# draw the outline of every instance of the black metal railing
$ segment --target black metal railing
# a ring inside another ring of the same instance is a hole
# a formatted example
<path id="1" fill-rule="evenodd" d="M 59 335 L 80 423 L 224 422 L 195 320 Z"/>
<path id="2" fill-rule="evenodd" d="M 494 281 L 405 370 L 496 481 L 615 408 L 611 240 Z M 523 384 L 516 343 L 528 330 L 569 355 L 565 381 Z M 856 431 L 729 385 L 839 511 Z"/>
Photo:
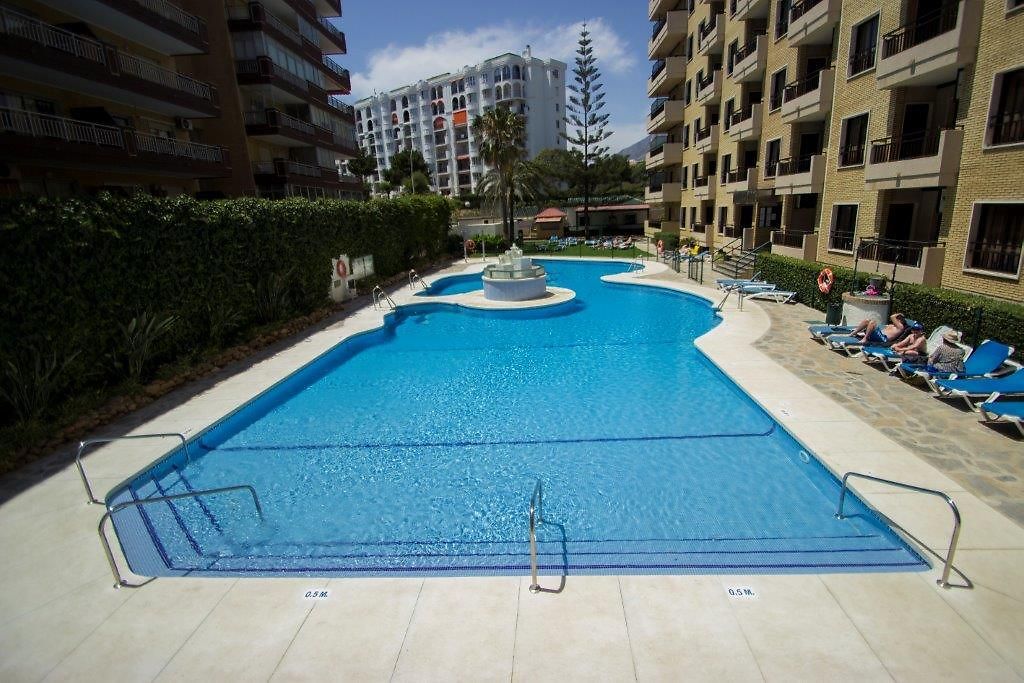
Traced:
<path id="1" fill-rule="evenodd" d="M 778 160 L 774 161 L 770 161 L 766 162 L 765 166 L 765 170 L 764 174 L 766 178 L 774 178 L 777 174 Z"/>
<path id="2" fill-rule="evenodd" d="M 803 248 L 804 236 L 807 234 L 814 234 L 807 232 L 794 232 L 772 231 L 772 243 L 775 245 L 793 248 Z"/>
<path id="3" fill-rule="evenodd" d="M 662 153 L 663 150 L 666 143 L 667 142 L 663 140 L 659 140 L 655 139 L 651 144 L 648 151 L 648 155 L 652 157 Z"/>
<path id="4" fill-rule="evenodd" d="M 651 80 L 655 79 L 665 70 L 666 66 L 666 59 L 660 59 L 653 62 L 652 66 L 651 75 Z"/>
<path id="5" fill-rule="evenodd" d="M 955 29 L 958 20 L 959 2 L 952 2 L 946 4 L 934 11 L 930 12 L 903 26 L 884 35 L 882 39 L 882 59 L 887 58 Z"/>
<path id="6" fill-rule="evenodd" d="M 650 108 L 650 118 L 654 119 L 664 111 L 667 102 L 669 98 L 667 97 L 660 97 L 653 101 Z"/>
<path id="7" fill-rule="evenodd" d="M 790 15 L 790 22 L 795 21 L 801 17 L 814 7 L 821 3 L 824 0 L 803 0 L 802 2 L 798 2 L 792 5 Z"/>
<path id="8" fill-rule="evenodd" d="M 851 76 L 867 70 L 873 67 L 875 63 L 875 57 L 876 51 L 874 45 L 868 49 L 851 54 L 849 60 L 849 72 Z"/>
<path id="9" fill-rule="evenodd" d="M 852 145 L 852 144 L 840 149 L 838 162 L 840 167 L 859 165 L 864 163 L 865 144 L 860 144 Z"/>
<path id="10" fill-rule="evenodd" d="M 999 112 L 989 118 L 988 125 L 990 132 L 991 145 L 1015 143 L 1024 141 L 1024 110 L 1018 111 Z"/>
<path id="11" fill-rule="evenodd" d="M 729 11 L 730 17 L 735 16 L 737 9 L 737 0 L 730 0 L 729 5 Z"/>
<path id="12" fill-rule="evenodd" d="M 693 184 L 694 188 L 701 187 L 708 187 L 711 176 L 710 175 L 699 176 L 695 176 L 693 180 Z"/>
<path id="13" fill-rule="evenodd" d="M 694 132 L 694 139 L 695 143 L 710 137 L 711 133 L 711 127 L 710 125 L 705 128 L 701 129 L 696 129 Z"/>
<path id="14" fill-rule="evenodd" d="M 743 227 L 730 224 L 719 225 L 718 232 L 725 237 L 732 239 L 740 238 L 743 234 Z"/>
<path id="15" fill-rule="evenodd" d="M 778 161 L 776 169 L 776 175 L 783 176 L 809 172 L 811 169 L 811 164 L 812 156 L 804 156 L 800 157 L 786 158 Z"/>
<path id="16" fill-rule="evenodd" d="M 707 74 L 706 78 L 699 73 L 698 73 L 696 81 L 697 85 L 697 91 L 698 93 L 702 90 L 712 85 L 714 80 L 714 72 Z"/>
<path id="17" fill-rule="evenodd" d="M 829 243 L 829 249 L 839 251 L 852 252 L 855 238 L 853 232 L 839 231 L 834 231 L 830 234 Z"/>
<path id="18" fill-rule="evenodd" d="M 817 90 L 820 86 L 820 79 L 822 71 L 818 70 L 810 74 L 804 78 L 786 85 L 783 92 L 783 102 L 788 102 L 803 95 Z"/>
<path id="19" fill-rule="evenodd" d="M 666 182 L 666 177 L 664 173 L 654 173 L 649 176 L 648 183 L 648 188 L 650 192 L 658 192 L 662 191 L 663 184 Z"/>
<path id="20" fill-rule="evenodd" d="M 981 240 L 969 242 L 967 246 L 968 268 L 982 270 L 1012 274 L 1016 275 L 1019 270 L 1022 253 L 1020 241 Z"/>
<path id="21" fill-rule="evenodd" d="M 718 15 L 712 15 L 706 23 L 702 22 L 698 28 L 698 33 L 699 35 L 698 42 L 703 43 L 706 37 L 715 31 L 717 27 L 717 19 Z"/>
<path id="22" fill-rule="evenodd" d="M 661 31 L 666 27 L 667 21 L 666 19 L 662 19 L 654 23 L 652 30 L 652 39 L 657 37 Z"/>
<path id="23" fill-rule="evenodd" d="M 736 169 L 723 171 L 721 175 L 722 179 L 722 182 L 728 184 L 740 182 L 744 182 L 747 180 L 749 168 L 738 168 Z"/>
<path id="24" fill-rule="evenodd" d="M 935 129 L 930 131 L 890 137 L 872 141 L 870 159 L 872 164 L 885 163 L 937 155 L 941 138 L 942 129 Z"/>
<path id="25" fill-rule="evenodd" d="M 753 105 L 748 105 L 747 107 L 739 110 L 732 114 L 730 124 L 734 126 L 753 117 Z"/>
<path id="26" fill-rule="evenodd" d="M 733 64 L 734 66 L 742 61 L 755 52 L 757 48 L 757 41 L 759 36 L 764 34 L 757 34 L 753 38 L 738 49 L 733 56 Z"/>
<path id="27" fill-rule="evenodd" d="M 859 257 L 864 260 L 903 265 L 910 267 L 920 267 L 922 260 L 924 248 L 929 247 L 945 246 L 944 242 L 930 241 L 888 240 L 881 238 L 866 244 L 862 243 L 859 250 Z"/>

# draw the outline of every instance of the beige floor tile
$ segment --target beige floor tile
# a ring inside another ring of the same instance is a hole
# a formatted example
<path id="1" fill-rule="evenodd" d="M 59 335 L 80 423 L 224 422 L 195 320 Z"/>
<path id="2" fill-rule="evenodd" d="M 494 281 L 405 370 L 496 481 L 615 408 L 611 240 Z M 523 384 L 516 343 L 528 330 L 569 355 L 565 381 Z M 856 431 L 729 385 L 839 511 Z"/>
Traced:
<path id="1" fill-rule="evenodd" d="M 318 601 L 281 661 L 273 677 L 273 681 L 317 681 L 334 680 L 357 681 L 388 681 L 392 674 L 422 585 L 422 579 L 334 579 L 328 585 L 329 599 Z"/>
<path id="2" fill-rule="evenodd" d="M 720 582 L 723 588 L 740 585 L 753 587 L 758 599 L 732 601 L 731 605 L 764 677 L 769 681 L 884 681 L 892 679 L 863 638 L 817 576 L 756 576 L 752 577 L 723 577 Z"/>
<path id="3" fill-rule="evenodd" d="M 46 680 L 65 681 L 117 680 L 122 681 L 152 680 L 234 584 L 234 579 L 172 579 L 157 580 L 140 589 L 104 622 L 52 671 Z"/>
<path id="4" fill-rule="evenodd" d="M 1000 681 L 1012 680 L 1017 677 L 1006 663 L 929 585 L 930 581 L 912 573 L 891 574 L 848 574 L 823 576 L 823 580 L 889 671 L 897 680 Z"/>
<path id="5" fill-rule="evenodd" d="M 396 667 L 394 681 L 442 680 L 447 681 L 509 681 L 512 671 L 512 660 L 520 582 L 518 577 L 495 577 L 497 578 L 430 579 L 425 581 Z"/>
<path id="6" fill-rule="evenodd" d="M 748 681 L 761 680 L 761 675 L 753 655 L 746 643 L 740 626 L 717 577 L 681 576 L 629 576 L 619 578 L 621 586 L 630 640 L 639 681 Z"/>
<path id="7" fill-rule="evenodd" d="M 303 597 L 308 590 L 325 588 L 328 580 L 290 578 L 254 579 L 236 582 L 223 598 L 167 664 L 156 680 L 163 681 L 268 680 L 315 602 Z"/>
<path id="8" fill-rule="evenodd" d="M 616 577 L 568 577 L 563 592 L 559 594 L 530 594 L 528 577 L 520 581 L 519 617 L 517 621 L 514 665 L 512 679 L 516 681 L 550 681 L 585 680 L 623 681 L 635 678 L 621 598 Z M 541 577 L 541 585 L 546 587 L 557 585 L 555 577 Z"/>

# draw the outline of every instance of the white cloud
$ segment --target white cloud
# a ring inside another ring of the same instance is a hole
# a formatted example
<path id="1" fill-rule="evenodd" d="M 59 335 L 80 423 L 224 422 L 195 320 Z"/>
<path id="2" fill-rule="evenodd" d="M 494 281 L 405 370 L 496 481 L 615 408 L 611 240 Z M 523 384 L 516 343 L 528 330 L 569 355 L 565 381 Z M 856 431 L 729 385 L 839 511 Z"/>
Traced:
<path id="1" fill-rule="evenodd" d="M 352 73 L 353 95 L 358 99 L 376 92 L 384 92 L 438 74 L 457 71 L 462 68 L 506 52 L 521 53 L 529 44 L 535 56 L 562 60 L 572 65 L 582 22 L 574 24 L 551 26 L 519 26 L 510 24 L 483 26 L 470 31 L 451 31 L 429 36 L 423 44 L 405 46 L 390 44 L 373 52 L 369 58 L 367 72 Z M 599 68 L 612 74 L 624 73 L 635 65 L 635 58 L 628 53 L 627 44 L 602 18 L 587 21 Z"/>

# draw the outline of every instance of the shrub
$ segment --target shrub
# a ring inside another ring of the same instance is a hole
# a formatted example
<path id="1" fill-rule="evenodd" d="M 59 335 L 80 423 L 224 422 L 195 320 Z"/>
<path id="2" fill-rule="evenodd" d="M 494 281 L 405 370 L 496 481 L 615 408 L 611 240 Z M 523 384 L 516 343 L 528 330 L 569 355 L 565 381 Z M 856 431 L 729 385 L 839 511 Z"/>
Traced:
<path id="1" fill-rule="evenodd" d="M 651 238 L 656 244 L 659 240 L 663 242 L 664 250 L 674 250 L 678 248 L 680 240 L 678 233 L 662 232 L 658 232 Z"/>

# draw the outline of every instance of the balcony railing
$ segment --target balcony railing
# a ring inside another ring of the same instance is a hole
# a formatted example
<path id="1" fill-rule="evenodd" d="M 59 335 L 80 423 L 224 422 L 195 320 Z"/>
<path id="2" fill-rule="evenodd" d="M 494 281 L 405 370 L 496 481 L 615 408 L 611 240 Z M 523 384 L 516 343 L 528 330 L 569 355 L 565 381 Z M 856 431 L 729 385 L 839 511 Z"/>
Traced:
<path id="1" fill-rule="evenodd" d="M 693 180 L 694 187 L 707 187 L 709 184 L 711 176 L 710 175 L 699 176 L 695 176 Z"/>
<path id="2" fill-rule="evenodd" d="M 699 25 L 698 30 L 699 37 L 697 42 L 703 43 L 706 37 L 715 31 L 717 27 L 717 22 L 718 14 L 712 14 L 707 22 L 703 22 Z"/>
<path id="3" fill-rule="evenodd" d="M 1022 253 L 1020 241 L 1012 242 L 1008 240 L 1004 242 L 996 240 L 990 241 L 970 241 L 967 246 L 968 263 L 966 268 L 1006 273 L 1016 275 L 1020 267 Z"/>
<path id="4" fill-rule="evenodd" d="M 699 72 L 696 79 L 697 87 L 698 92 L 712 85 L 714 80 L 714 72 L 711 72 L 705 79 Z"/>
<path id="5" fill-rule="evenodd" d="M 959 6 L 959 2 L 950 2 L 934 11 L 918 17 L 916 21 L 912 22 L 884 35 L 882 39 L 882 57 L 885 59 L 947 32 L 954 30 L 957 24 Z"/>
<path id="6" fill-rule="evenodd" d="M 165 0 L 133 0 L 138 4 L 146 8 L 162 17 L 171 21 L 181 26 L 187 30 L 200 36 L 205 36 L 205 22 L 197 17 L 184 11 L 179 7 Z"/>
<path id="7" fill-rule="evenodd" d="M 749 168 L 736 168 L 738 169 L 727 170 L 722 172 L 721 177 L 723 183 L 728 184 L 747 181 Z"/>
<path id="8" fill-rule="evenodd" d="M 313 136 L 316 133 L 313 124 L 306 122 L 275 109 L 267 109 L 263 111 L 251 111 L 245 113 L 245 123 L 248 125 L 264 125 L 288 128 Z"/>
<path id="9" fill-rule="evenodd" d="M 318 20 L 320 25 L 324 28 L 343 45 L 345 44 L 345 36 L 343 32 L 336 27 L 330 22 L 328 17 L 319 17 Z"/>
<path id="10" fill-rule="evenodd" d="M 661 97 L 654 100 L 651 105 L 650 112 L 650 118 L 653 119 L 655 118 L 664 111 L 666 104 L 669 98 L 667 97 Z"/>
<path id="11" fill-rule="evenodd" d="M 817 90 L 820 86 L 821 70 L 812 73 L 804 78 L 786 85 L 784 90 L 783 101 L 788 102 L 803 95 Z"/>
<path id="12" fill-rule="evenodd" d="M 887 240 L 883 238 L 866 244 L 862 243 L 859 249 L 860 258 L 869 261 L 873 261 L 903 265 L 916 268 L 921 266 L 924 247 L 944 247 L 946 243 L 934 241 Z"/>
<path id="13" fill-rule="evenodd" d="M 790 22 L 795 21 L 801 17 L 814 7 L 824 0 L 803 0 L 802 2 L 798 2 L 792 5 L 790 16 Z"/>
<path id="14" fill-rule="evenodd" d="M 752 117 L 753 115 L 753 105 L 748 105 L 748 106 L 733 113 L 730 121 L 730 125 L 734 126 Z"/>
<path id="15" fill-rule="evenodd" d="M 322 63 L 332 72 L 342 79 L 347 81 L 350 77 L 348 69 L 340 66 L 327 56 L 325 55 L 322 59 Z"/>
<path id="16" fill-rule="evenodd" d="M 835 231 L 830 234 L 829 243 L 829 249 L 838 251 L 853 252 L 855 237 L 853 232 L 839 231 Z"/>
<path id="17" fill-rule="evenodd" d="M 868 49 L 860 52 L 852 53 L 849 59 L 849 73 L 852 75 L 860 73 L 873 67 L 875 63 L 876 51 L 874 45 Z"/>
<path id="18" fill-rule="evenodd" d="M 793 248 L 803 248 L 804 236 L 812 233 L 802 232 L 794 232 L 772 231 L 772 243 L 775 245 Z"/>
<path id="19" fill-rule="evenodd" d="M 120 148 L 125 148 L 125 141 L 122 129 L 78 120 L 29 112 L 23 110 L 2 108 L 0 112 L 0 131 L 35 137 L 51 138 L 73 143 Z"/>
<path id="20" fill-rule="evenodd" d="M 223 160 L 223 151 L 220 147 L 142 133 L 133 132 L 138 151 L 220 164 Z"/>
<path id="21" fill-rule="evenodd" d="M 665 141 L 653 141 L 649 148 L 648 153 L 649 156 L 656 156 L 662 152 L 666 143 Z"/>
<path id="22" fill-rule="evenodd" d="M 710 137 L 712 129 L 710 125 L 705 128 L 701 129 L 695 129 L 694 134 L 694 139 L 695 143 Z"/>
<path id="23" fill-rule="evenodd" d="M 872 141 L 871 156 L 871 163 L 876 164 L 933 156 L 937 154 L 941 138 L 941 129 L 936 129 L 929 131 L 880 139 Z"/>
<path id="24" fill-rule="evenodd" d="M 730 224 L 720 225 L 718 231 L 723 236 L 730 239 L 735 239 L 743 236 L 743 227 Z"/>
<path id="25" fill-rule="evenodd" d="M 838 162 L 840 167 L 859 165 L 864 163 L 864 157 L 865 147 L 862 143 L 858 145 L 849 145 L 840 149 Z"/>
<path id="26" fill-rule="evenodd" d="M 776 166 L 776 175 L 781 176 L 791 175 L 810 172 L 812 156 L 804 156 L 800 157 L 780 159 Z"/>
<path id="27" fill-rule="evenodd" d="M 104 48 L 100 42 L 37 20 L 29 16 L 5 7 L 0 7 L 0 30 L 3 34 L 16 36 L 29 41 L 71 54 L 77 57 L 102 64 L 106 64 Z"/>
<path id="28" fill-rule="evenodd" d="M 988 127 L 991 132 L 991 145 L 1016 143 L 1024 141 L 1024 110 L 1011 112 L 1001 112 L 989 118 Z"/>
<path id="29" fill-rule="evenodd" d="M 650 192 L 661 192 L 663 185 L 666 181 L 665 175 L 661 173 L 653 174 L 648 178 L 648 188 Z"/>
<path id="30" fill-rule="evenodd" d="M 211 85 L 161 66 L 152 62 L 124 53 L 118 52 L 117 56 L 119 69 L 138 78 L 162 85 L 169 88 L 190 94 L 204 100 L 214 101 L 214 90 Z"/>
<path id="31" fill-rule="evenodd" d="M 757 48 L 757 41 L 759 36 L 764 34 L 758 34 L 738 49 L 734 55 L 733 60 L 733 66 L 742 61 L 755 52 Z"/>
<path id="32" fill-rule="evenodd" d="M 666 59 L 660 59 L 653 62 L 652 65 L 651 75 L 650 79 L 653 80 L 657 78 L 664 70 L 666 67 Z"/>

